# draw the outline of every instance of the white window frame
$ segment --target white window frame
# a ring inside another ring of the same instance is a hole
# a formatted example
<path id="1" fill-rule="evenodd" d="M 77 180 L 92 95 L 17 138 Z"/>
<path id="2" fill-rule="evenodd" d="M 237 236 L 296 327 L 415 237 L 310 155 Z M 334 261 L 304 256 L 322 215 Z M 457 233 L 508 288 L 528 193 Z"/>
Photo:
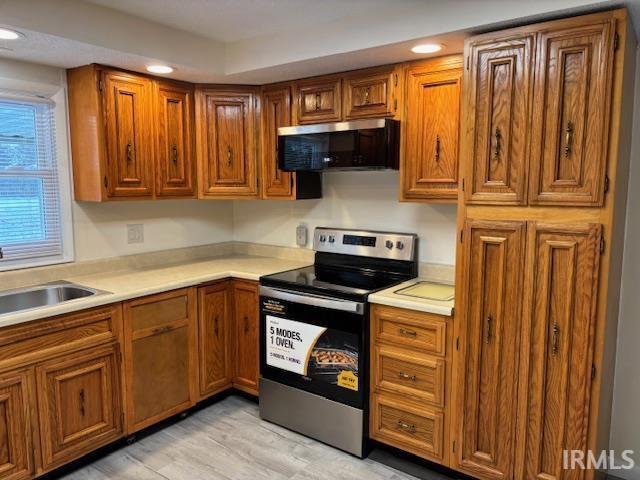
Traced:
<path id="1" fill-rule="evenodd" d="M 56 151 L 56 163 L 58 174 L 60 205 L 60 228 L 62 243 L 62 253 L 58 255 L 39 257 L 31 259 L 25 258 L 14 260 L 0 259 L 0 271 L 6 271 L 50 265 L 74 262 L 74 246 L 72 205 L 72 193 L 70 169 L 70 154 L 68 128 L 67 101 L 66 88 L 60 88 L 52 94 L 49 88 L 42 91 L 17 92 L 2 91 L 0 97 L 11 99 L 34 100 L 34 97 L 49 98 L 54 104 L 55 139 Z M 0 81 L 0 88 L 4 87 L 4 82 Z"/>

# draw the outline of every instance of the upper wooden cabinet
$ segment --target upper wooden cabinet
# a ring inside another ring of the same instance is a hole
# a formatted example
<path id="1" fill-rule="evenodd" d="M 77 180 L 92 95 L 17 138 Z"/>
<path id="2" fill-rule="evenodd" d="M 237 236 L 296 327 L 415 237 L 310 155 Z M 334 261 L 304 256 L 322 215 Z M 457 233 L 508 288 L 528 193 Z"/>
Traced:
<path id="1" fill-rule="evenodd" d="M 361 118 L 393 116 L 398 112 L 399 106 L 401 67 L 391 65 L 383 67 L 348 73 L 343 76 L 343 120 L 349 120 Z"/>
<path id="2" fill-rule="evenodd" d="M 615 21 L 610 12 L 588 17 L 555 22 L 541 26 L 538 41 L 532 133 L 531 173 L 529 191 L 529 204 L 576 205 L 602 205 L 605 186 L 606 161 L 608 153 L 608 139 L 613 68 Z"/>
<path id="3" fill-rule="evenodd" d="M 461 146 L 462 157 L 466 159 L 464 177 L 465 196 L 467 203 L 485 203 L 522 204 L 526 202 L 526 185 L 528 165 L 533 70 L 535 35 L 514 32 L 504 35 L 488 34 L 468 40 L 464 48 L 467 62 L 464 79 L 466 93 L 464 101 L 465 118 Z"/>
<path id="4" fill-rule="evenodd" d="M 459 123 L 462 65 L 462 56 L 453 56 L 434 59 L 409 65 L 406 71 L 406 90 L 405 109 L 403 117 L 401 164 L 401 199 L 407 201 L 425 200 L 430 201 L 449 201 L 454 202 L 457 197 L 458 177 L 458 155 Z"/>
<path id="5" fill-rule="evenodd" d="M 342 101 L 341 84 L 341 77 L 333 75 L 333 76 L 311 78 L 294 82 L 294 100 L 295 124 L 303 124 L 318 123 L 340 121 L 342 118 L 342 112 L 341 107 Z"/>
<path id="6" fill-rule="evenodd" d="M 161 196 L 167 196 L 194 197 L 196 192 L 196 167 L 193 128 L 194 122 L 194 89 L 191 85 L 169 82 L 157 82 L 155 92 L 155 102 L 157 119 L 156 152 L 156 195 Z"/>
<path id="7" fill-rule="evenodd" d="M 69 111 L 75 199 L 79 201 L 98 201 L 159 198 L 195 197 L 195 171 L 192 128 L 193 120 L 193 93 L 190 85 L 170 82 L 96 65 L 89 65 L 68 70 Z"/>
<path id="8" fill-rule="evenodd" d="M 602 206 L 606 180 L 616 18 L 613 11 L 555 21 L 486 34 L 468 39 L 465 45 L 466 68 L 465 72 L 464 127 L 465 134 L 461 143 L 463 157 L 469 160 L 464 169 L 466 203 Z"/>
<path id="9" fill-rule="evenodd" d="M 199 198 L 258 198 L 257 158 L 257 118 L 256 109 L 258 98 L 256 88 L 239 86 L 232 90 L 206 88 L 197 90 L 196 122 L 197 126 Z"/>
<path id="10" fill-rule="evenodd" d="M 515 476 L 524 480 L 550 479 L 557 480 L 575 478 L 574 471 L 563 469 L 563 451 L 574 450 L 587 451 L 587 444 L 589 399 L 591 386 L 592 350 L 592 335 L 595 320 L 601 226 L 594 224 L 531 224 L 528 233 L 528 259 L 529 296 L 523 317 L 526 323 L 522 330 L 522 352 L 530 352 L 528 362 L 522 362 L 520 379 L 525 387 L 520 417 L 521 431 L 518 436 L 521 444 L 517 450 L 524 457 L 518 464 L 524 464 L 524 472 Z"/>
<path id="11" fill-rule="evenodd" d="M 462 309 L 458 327 L 460 350 L 457 372 L 455 417 L 458 447 L 454 464 L 457 469 L 481 479 L 512 479 L 514 459 L 516 418 L 519 341 L 522 304 L 515 300 L 521 298 L 523 290 L 522 278 L 525 232 L 525 222 L 502 222 L 467 220 L 464 235 L 465 248 L 463 266 L 465 273 L 464 285 L 461 285 Z"/>

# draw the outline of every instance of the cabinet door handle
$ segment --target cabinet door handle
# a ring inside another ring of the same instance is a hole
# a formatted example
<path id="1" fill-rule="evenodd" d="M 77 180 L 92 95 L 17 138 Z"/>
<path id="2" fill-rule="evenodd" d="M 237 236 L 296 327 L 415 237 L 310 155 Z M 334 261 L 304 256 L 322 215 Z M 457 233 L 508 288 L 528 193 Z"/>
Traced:
<path id="1" fill-rule="evenodd" d="M 217 315 L 215 315 L 214 318 L 214 333 L 216 337 L 218 336 L 219 328 L 219 320 Z"/>
<path id="2" fill-rule="evenodd" d="M 559 337 L 560 329 L 557 323 L 554 323 L 552 328 L 553 332 L 552 349 L 552 355 L 557 355 L 559 350 Z"/>
<path id="3" fill-rule="evenodd" d="M 369 104 L 370 100 L 369 101 L 370 91 L 370 87 L 366 87 L 364 97 L 364 104 L 367 105 Z"/>
<path id="4" fill-rule="evenodd" d="M 79 393 L 80 403 L 80 412 L 83 417 L 85 416 L 85 390 L 83 389 L 81 389 Z"/>
<path id="5" fill-rule="evenodd" d="M 157 334 L 166 333 L 174 329 L 174 327 L 170 325 L 169 326 L 165 326 L 156 328 L 153 330 L 152 329 L 152 334 L 156 335 Z"/>
<path id="6" fill-rule="evenodd" d="M 417 381 L 417 377 L 414 375 L 410 375 L 403 372 L 399 372 L 398 377 L 399 375 L 399 378 L 415 382 Z"/>
<path id="7" fill-rule="evenodd" d="M 130 163 L 132 161 L 133 157 L 133 146 L 131 142 L 129 142 L 126 147 L 126 157 L 127 163 Z"/>
<path id="8" fill-rule="evenodd" d="M 404 336 L 415 338 L 417 336 L 417 332 L 415 332 L 415 331 L 403 328 L 400 328 L 399 331 L 400 334 Z"/>
<path id="9" fill-rule="evenodd" d="M 493 336 L 493 319 L 491 315 L 487 315 L 486 319 L 487 327 L 486 339 L 486 343 L 489 344 Z"/>
<path id="10" fill-rule="evenodd" d="M 565 141 L 564 154 L 565 158 L 571 156 L 572 150 L 574 127 L 573 123 L 569 121 L 567 124 L 565 131 Z"/>
<path id="11" fill-rule="evenodd" d="M 228 146 L 227 149 L 227 163 L 230 167 L 232 165 L 232 161 L 233 155 L 232 150 L 230 146 Z"/>
<path id="12" fill-rule="evenodd" d="M 171 147 L 171 153 L 172 161 L 174 164 L 175 166 L 178 162 L 178 151 L 177 146 L 174 142 Z"/>
<path id="13" fill-rule="evenodd" d="M 244 333 L 246 336 L 249 332 L 249 321 L 248 316 L 245 315 L 243 319 L 244 319 Z"/>
<path id="14" fill-rule="evenodd" d="M 320 93 L 316 93 L 315 98 L 315 109 L 316 111 L 320 110 L 321 104 L 321 97 Z"/>
<path id="15" fill-rule="evenodd" d="M 435 161 L 438 162 L 439 162 L 440 157 L 441 143 L 440 136 L 438 135 L 436 135 L 435 148 Z"/>
<path id="16" fill-rule="evenodd" d="M 415 433 L 416 429 L 415 425 L 407 423 L 401 420 L 398 420 L 397 423 L 398 428 L 407 431 L 411 433 Z"/>
<path id="17" fill-rule="evenodd" d="M 494 136 L 495 138 L 495 142 L 494 157 L 497 161 L 498 160 L 500 159 L 501 149 L 501 141 L 502 137 L 501 132 L 499 128 L 496 128 Z"/>

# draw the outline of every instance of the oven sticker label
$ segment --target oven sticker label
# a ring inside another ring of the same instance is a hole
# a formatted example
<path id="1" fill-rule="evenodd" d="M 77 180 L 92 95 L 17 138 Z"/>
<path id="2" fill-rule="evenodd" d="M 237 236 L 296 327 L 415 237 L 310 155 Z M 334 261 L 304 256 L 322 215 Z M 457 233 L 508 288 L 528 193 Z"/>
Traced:
<path id="1" fill-rule="evenodd" d="M 328 329 L 314 325 L 294 321 L 266 314 L 266 328 L 267 332 L 266 345 L 266 363 L 271 366 L 306 376 L 311 354 L 318 339 Z"/>
<path id="2" fill-rule="evenodd" d="M 358 390 L 358 377 L 353 373 L 355 372 L 348 370 L 344 370 L 346 371 L 342 371 L 338 374 L 337 381 L 337 385 L 341 387 L 356 391 Z"/>

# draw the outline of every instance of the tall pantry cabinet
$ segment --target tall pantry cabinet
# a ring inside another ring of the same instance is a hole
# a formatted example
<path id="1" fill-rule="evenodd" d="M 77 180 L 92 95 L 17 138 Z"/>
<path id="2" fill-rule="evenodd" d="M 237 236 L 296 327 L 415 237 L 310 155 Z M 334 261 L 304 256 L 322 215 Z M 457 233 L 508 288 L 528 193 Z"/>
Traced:
<path id="1" fill-rule="evenodd" d="M 562 450 L 569 449 L 601 451 L 608 448 L 608 441 L 628 171 L 635 42 L 623 9 L 483 34 L 466 40 L 461 127 L 461 191 L 458 202 L 459 235 L 453 389 L 455 416 L 452 439 L 452 467 L 480 479 L 549 480 L 596 478 L 597 472 L 562 469 Z"/>

